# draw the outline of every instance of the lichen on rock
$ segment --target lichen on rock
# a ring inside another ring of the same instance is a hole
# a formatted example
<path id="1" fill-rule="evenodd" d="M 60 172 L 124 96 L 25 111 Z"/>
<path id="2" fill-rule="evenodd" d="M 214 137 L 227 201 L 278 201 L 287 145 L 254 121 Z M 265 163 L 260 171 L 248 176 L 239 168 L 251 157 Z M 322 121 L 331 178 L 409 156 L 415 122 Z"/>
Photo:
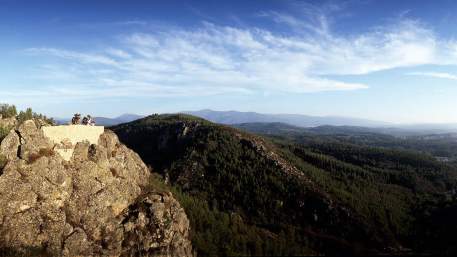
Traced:
<path id="1" fill-rule="evenodd" d="M 150 172 L 137 154 L 119 142 L 116 135 L 106 130 L 100 137 L 97 144 L 82 142 L 76 143 L 71 160 L 67 161 L 53 151 L 55 144 L 45 137 L 41 129 L 32 121 L 26 121 L 8 135 L 0 144 L 0 154 L 6 156 L 7 162 L 0 176 L 0 249 L 12 249 L 19 253 L 27 254 L 30 249 L 51 255 L 66 256 L 193 256 L 189 237 L 189 223 L 183 209 L 170 193 L 147 190 Z"/>

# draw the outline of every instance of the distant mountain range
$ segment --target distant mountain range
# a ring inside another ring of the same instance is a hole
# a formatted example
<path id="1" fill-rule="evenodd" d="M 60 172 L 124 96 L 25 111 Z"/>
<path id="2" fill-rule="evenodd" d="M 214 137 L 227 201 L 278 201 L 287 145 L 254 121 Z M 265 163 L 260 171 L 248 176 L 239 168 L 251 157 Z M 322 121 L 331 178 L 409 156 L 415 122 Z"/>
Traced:
<path id="1" fill-rule="evenodd" d="M 253 112 L 225 111 L 215 111 L 206 109 L 197 111 L 184 111 L 183 113 L 194 115 L 217 123 L 231 125 L 247 123 L 278 123 L 291 125 L 304 128 L 317 127 L 318 130 L 355 130 L 359 131 L 362 130 L 366 132 L 377 133 L 390 134 L 399 136 L 415 134 L 433 134 L 457 132 L 457 124 L 450 123 L 434 124 L 396 124 L 387 122 L 356 118 L 332 116 L 315 116 L 295 114 L 265 114 Z"/>
<path id="2" fill-rule="evenodd" d="M 205 109 L 207 110 L 193 111 L 186 111 L 182 112 L 185 113 L 200 117 L 217 123 L 226 124 L 234 124 L 260 122 L 279 122 L 301 127 L 314 127 L 326 125 L 335 126 L 349 126 L 372 127 L 388 127 L 394 125 L 386 122 L 355 118 L 332 116 L 312 116 L 296 114 L 265 114 L 253 112 L 225 111 L 216 111 Z"/>
<path id="3" fill-rule="evenodd" d="M 96 123 L 102 125 L 107 126 L 111 126 L 129 122 L 139 119 L 143 118 L 145 116 L 133 114 L 124 114 L 114 118 L 99 117 L 95 117 L 95 119 Z"/>
<path id="4" fill-rule="evenodd" d="M 386 122 L 366 119 L 334 116 L 316 116 L 296 114 L 268 114 L 253 112 L 227 111 L 216 111 L 208 109 L 194 111 L 183 111 L 179 113 L 189 114 L 195 116 L 217 123 L 229 125 L 235 125 L 249 123 L 279 123 L 283 125 L 290 125 L 302 128 L 316 128 L 315 130 L 331 132 L 352 131 L 388 134 L 392 135 L 401 136 L 414 134 L 417 135 L 430 134 L 453 133 L 457 132 L 457 124 L 450 123 L 446 124 L 397 124 Z M 108 126 L 112 126 L 133 121 L 142 118 L 146 116 L 134 114 L 124 114 L 114 118 L 104 117 L 95 117 L 95 120 L 98 125 Z M 55 118 L 59 124 L 66 124 L 71 120 Z"/>

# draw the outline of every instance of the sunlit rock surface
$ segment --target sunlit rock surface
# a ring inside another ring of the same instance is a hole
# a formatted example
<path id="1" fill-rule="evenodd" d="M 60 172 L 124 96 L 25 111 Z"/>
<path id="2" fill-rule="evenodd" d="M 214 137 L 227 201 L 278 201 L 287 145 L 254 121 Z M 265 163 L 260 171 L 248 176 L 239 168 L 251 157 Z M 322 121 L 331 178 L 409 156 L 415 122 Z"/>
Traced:
<path id="1" fill-rule="evenodd" d="M 60 126 L 46 126 L 42 127 L 43 132 L 44 136 L 51 140 L 55 145 L 54 150 L 61 155 L 64 160 L 70 160 L 73 154 L 74 149 L 76 144 L 82 142 L 86 141 L 90 144 L 97 144 L 101 134 L 104 133 L 104 127 L 102 126 L 71 125 L 62 125 Z"/>
<path id="2" fill-rule="evenodd" d="M 189 236 L 189 223 L 184 211 L 170 193 L 146 189 L 149 179 L 149 171 L 138 155 L 119 142 L 115 134 L 109 131 L 100 132 L 99 128 L 95 128 L 87 136 L 70 134 L 74 149 L 68 161 L 55 151 L 60 139 L 67 137 L 49 128 L 39 129 L 33 121 L 26 121 L 18 129 L 14 130 L 0 143 L 0 154 L 7 157 L 7 163 L 0 174 L 0 250 L 25 254 L 37 252 L 61 256 L 193 256 Z M 81 128 L 75 127 L 73 133 L 77 133 Z"/>

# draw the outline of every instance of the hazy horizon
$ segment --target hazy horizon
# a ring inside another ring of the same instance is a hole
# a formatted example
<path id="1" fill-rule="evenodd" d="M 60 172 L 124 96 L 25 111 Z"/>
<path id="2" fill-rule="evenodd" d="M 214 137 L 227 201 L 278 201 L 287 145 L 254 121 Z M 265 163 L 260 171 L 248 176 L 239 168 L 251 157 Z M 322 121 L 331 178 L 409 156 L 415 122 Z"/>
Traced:
<path id="1" fill-rule="evenodd" d="M 449 122 L 445 123 L 439 122 L 403 122 L 388 122 L 390 121 L 372 119 L 360 117 L 347 116 L 329 115 L 321 115 L 323 116 L 297 113 L 268 113 L 253 111 L 224 110 L 218 110 L 206 108 L 206 109 L 185 110 L 166 112 L 154 112 L 154 111 L 146 113 L 136 113 L 130 112 L 118 113 L 110 115 L 100 115 L 96 112 L 86 113 L 81 113 L 84 115 L 88 114 L 94 117 L 100 117 L 104 118 L 115 119 L 125 115 L 129 115 L 142 116 L 144 117 L 155 114 L 173 114 L 195 112 L 205 111 L 218 112 L 226 112 L 249 113 L 254 113 L 262 115 L 294 115 L 311 117 L 322 118 L 338 118 L 359 120 L 364 121 L 368 121 L 380 123 L 385 123 L 385 125 L 379 127 L 392 127 L 417 126 L 423 125 L 427 126 L 440 125 L 456 125 L 457 127 L 457 122 Z M 68 115 L 70 116 L 49 116 L 61 120 L 70 120 L 73 114 Z M 377 127 L 375 126 L 367 126 L 370 127 Z"/>
<path id="2" fill-rule="evenodd" d="M 0 0 L 0 52 L 2 56 L 0 63 L 0 102 L 14 104 L 21 108 L 32 107 L 37 111 L 55 117 L 70 117 L 74 112 L 89 113 L 106 117 L 115 117 L 126 112 L 144 115 L 202 109 L 248 111 L 261 113 L 348 117 L 400 124 L 457 123 L 457 100 L 457 31 L 450 25 L 457 22 L 457 3 L 449 0 L 437 1 L 337 1 L 194 1 L 190 2 L 174 1 L 159 2 L 143 1 L 24 1 Z"/>

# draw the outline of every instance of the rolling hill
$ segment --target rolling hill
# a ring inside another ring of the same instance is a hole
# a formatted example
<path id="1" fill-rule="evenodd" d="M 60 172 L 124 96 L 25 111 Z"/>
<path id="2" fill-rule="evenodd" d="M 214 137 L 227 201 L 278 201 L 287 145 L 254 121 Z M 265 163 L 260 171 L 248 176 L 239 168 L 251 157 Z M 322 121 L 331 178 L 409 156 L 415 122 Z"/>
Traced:
<path id="1" fill-rule="evenodd" d="M 420 135 L 434 134 L 453 133 L 457 133 L 457 124 L 435 123 L 425 124 L 404 124 L 400 123 L 396 124 L 380 121 L 376 121 L 364 119 L 346 117 L 330 116 L 315 116 L 292 114 L 264 114 L 253 112 L 225 111 L 215 111 L 206 109 L 198 111 L 187 111 L 181 112 L 206 119 L 213 122 L 224 124 L 232 125 L 248 123 L 281 123 L 303 128 L 316 127 L 322 127 L 319 129 L 322 133 L 324 127 L 331 129 L 339 126 L 338 130 L 345 128 L 349 130 L 360 130 L 403 137 L 403 136 Z"/>
<path id="2" fill-rule="evenodd" d="M 306 135 L 311 139 L 305 142 L 293 137 L 280 137 L 266 138 L 214 123 L 188 115 L 155 115 L 131 122 L 112 127 L 122 142 L 136 151 L 157 176 L 156 183 L 171 188 L 190 218 L 192 243 L 200 256 L 339 254 L 371 254 L 454 253 L 456 243 L 452 236 L 456 223 L 451 218 L 457 206 L 455 199 L 456 173 L 453 164 L 439 162 L 429 155 L 415 151 L 354 144 L 350 142 L 312 135 Z M 445 220 L 450 226 L 442 225 Z"/>
<path id="3" fill-rule="evenodd" d="M 457 133 L 451 133 L 428 134 L 424 131 L 420 133 L 405 130 L 389 128 L 372 128 L 344 126 L 323 126 L 308 128 L 298 127 L 282 123 L 244 123 L 242 124 L 234 124 L 233 126 L 248 132 L 274 137 L 286 138 L 297 143 L 304 144 L 310 144 L 317 141 L 325 141 L 329 142 L 333 141 L 354 144 L 358 145 L 403 150 L 412 150 L 430 155 L 441 160 L 450 161 L 457 161 Z"/>

